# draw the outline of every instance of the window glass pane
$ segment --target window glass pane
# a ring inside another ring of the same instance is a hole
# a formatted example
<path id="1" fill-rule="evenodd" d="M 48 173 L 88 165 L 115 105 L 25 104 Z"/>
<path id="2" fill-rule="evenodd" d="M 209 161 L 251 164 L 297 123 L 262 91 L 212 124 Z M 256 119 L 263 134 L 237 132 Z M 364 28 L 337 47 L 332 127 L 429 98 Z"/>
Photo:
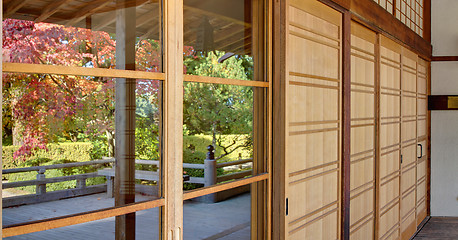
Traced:
<path id="1" fill-rule="evenodd" d="M 162 72 L 160 8 L 158 2 L 151 2 L 135 5 L 130 1 L 123 5 L 116 1 L 29 1 L 18 9 L 14 8 L 16 1 L 10 1 L 3 9 L 3 61 L 8 62 L 42 64 L 73 66 L 96 68 L 116 68 L 116 54 L 126 55 L 128 69 L 141 71 Z M 132 47 L 121 48 L 125 44 Z M 122 70 L 125 66 L 117 66 Z M 127 17 L 122 18 L 121 12 Z"/>
<path id="2" fill-rule="evenodd" d="M 84 76 L 54 75 L 38 74 L 3 74 L 3 113 L 2 118 L 3 160 L 3 222 L 4 226 L 26 222 L 57 217 L 91 211 L 114 206 L 116 191 L 114 184 L 116 176 L 115 163 L 116 128 L 115 119 L 115 85 L 121 79 Z M 135 81 L 136 85 L 134 92 L 136 105 L 135 114 L 135 153 L 136 157 L 135 172 L 135 202 L 161 198 L 161 157 L 162 81 L 140 79 Z M 17 168 L 26 168 L 19 172 Z"/>
<path id="3" fill-rule="evenodd" d="M 192 178 L 184 183 L 185 190 L 190 190 L 204 186 L 209 186 L 221 182 L 242 178 L 251 175 L 253 160 L 253 87 L 246 87 L 229 85 L 198 83 L 184 83 L 184 123 L 183 152 L 184 172 Z M 208 167 L 204 175 L 205 164 L 210 164 L 212 168 Z M 209 179 L 216 174 L 217 178 Z M 210 150 L 213 154 L 209 155 Z M 221 164 L 225 164 L 224 168 Z"/>
<path id="4" fill-rule="evenodd" d="M 262 60 L 261 56 L 255 55 L 256 48 L 261 48 L 264 46 L 254 44 L 261 39 L 263 29 L 256 24 L 263 19 L 263 15 L 256 15 L 264 11 L 256 11 L 262 4 L 255 4 L 250 1 L 240 0 L 229 1 L 217 0 L 210 1 L 190 0 L 184 0 L 184 70 L 186 74 L 204 76 L 248 80 L 255 80 L 262 81 L 261 76 L 254 76 L 255 64 L 261 64 Z"/>
<path id="5" fill-rule="evenodd" d="M 241 187 L 213 194 L 218 198 L 222 198 L 225 194 L 230 194 L 234 192 L 239 192 L 239 195 L 215 203 L 205 200 L 209 195 L 189 200 L 184 201 L 183 209 L 184 213 L 183 224 L 183 239 L 195 240 L 202 239 L 219 239 L 230 240 L 234 239 L 247 240 L 251 239 L 251 202 L 250 185 L 246 185 Z"/>
<path id="6" fill-rule="evenodd" d="M 47 239 L 51 240 L 56 239 L 95 240 L 114 240 L 116 231 L 115 228 L 115 217 L 105 219 L 54 229 L 5 238 L 4 239 L 12 240 L 19 239 Z M 158 219 L 159 209 L 157 208 L 136 212 L 136 239 L 147 240 L 155 240 L 159 239 L 159 228 Z M 19 213 L 14 214 L 19 217 L 18 222 L 28 220 L 28 221 L 41 219 L 40 214 L 48 214 L 47 210 L 52 208 L 56 216 L 62 215 L 67 213 L 62 204 L 56 205 L 50 202 L 38 209 L 33 206 L 26 206 L 19 208 L 6 209 L 11 216 L 15 210 Z M 104 201 L 105 200 L 94 201 L 94 199 L 86 197 L 80 199 L 81 201 L 77 203 L 71 201 L 70 205 L 78 204 L 84 206 L 91 204 L 96 207 L 101 205 L 100 201 Z M 24 210 L 28 211 L 24 215 Z"/>

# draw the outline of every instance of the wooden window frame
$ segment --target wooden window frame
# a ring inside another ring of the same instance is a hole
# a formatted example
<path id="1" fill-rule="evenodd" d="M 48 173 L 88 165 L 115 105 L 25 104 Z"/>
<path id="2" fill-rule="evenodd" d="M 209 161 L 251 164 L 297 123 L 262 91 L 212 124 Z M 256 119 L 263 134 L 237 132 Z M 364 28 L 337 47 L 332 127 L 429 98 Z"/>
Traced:
<path id="1" fill-rule="evenodd" d="M 164 44 L 165 71 L 163 73 L 157 72 L 147 72 L 127 70 L 36 64 L 2 62 L 0 66 L 3 73 L 45 74 L 143 79 L 163 81 L 164 89 L 163 103 L 164 107 L 164 129 L 163 168 L 165 173 L 162 198 L 134 203 L 122 206 L 107 208 L 36 221 L 28 222 L 6 226 L 2 228 L 1 237 L 7 237 L 42 231 L 94 221 L 158 207 L 162 208 L 160 234 L 163 239 L 183 239 L 183 201 L 200 196 L 250 184 L 259 190 L 254 192 L 254 201 L 264 198 L 265 202 L 251 212 L 258 216 L 254 221 L 258 229 L 252 229 L 252 235 L 265 234 L 266 239 L 270 239 L 271 223 L 270 218 L 271 204 L 271 153 L 272 97 L 271 85 L 272 47 L 272 31 L 270 30 L 272 21 L 272 0 L 253 2 L 262 4 L 263 21 L 258 23 L 262 30 L 262 46 L 258 46 L 257 51 L 263 54 L 260 73 L 266 81 L 255 81 L 188 75 L 182 74 L 183 24 L 183 0 L 167 0 L 163 3 L 164 27 L 164 35 L 167 40 Z M 263 159 L 265 171 L 254 172 L 253 176 L 229 182 L 185 192 L 182 189 L 182 156 L 183 82 L 190 82 L 211 83 L 261 88 L 267 91 L 263 98 L 263 110 L 257 113 L 264 112 L 262 118 L 264 122 L 262 131 L 268 139 L 262 143 L 265 148 Z M 262 189 L 261 195 L 257 194 Z M 259 187 L 264 184 L 264 188 Z"/>

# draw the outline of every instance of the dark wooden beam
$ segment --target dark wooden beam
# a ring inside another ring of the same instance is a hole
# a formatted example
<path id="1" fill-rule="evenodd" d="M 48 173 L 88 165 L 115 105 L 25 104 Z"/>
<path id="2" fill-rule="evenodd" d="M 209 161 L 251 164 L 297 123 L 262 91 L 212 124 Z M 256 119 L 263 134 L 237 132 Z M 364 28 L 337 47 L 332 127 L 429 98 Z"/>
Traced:
<path id="1" fill-rule="evenodd" d="M 45 20 L 51 16 L 58 11 L 59 11 L 62 6 L 67 3 L 71 1 L 72 0 L 60 0 L 58 1 L 54 1 L 46 6 L 43 10 L 40 16 L 38 16 L 35 20 L 35 22 L 41 22 Z"/>
<path id="2" fill-rule="evenodd" d="M 342 150 L 341 155 L 342 163 L 341 172 L 342 170 L 341 179 L 341 234 L 340 239 L 345 240 L 350 240 L 350 192 L 351 188 L 350 183 L 350 175 L 351 161 L 350 157 L 351 133 L 351 14 L 347 11 L 343 13 L 343 22 L 342 37 L 343 41 L 342 46 L 342 102 L 342 135 L 341 142 Z"/>
<path id="3" fill-rule="evenodd" d="M 99 1 L 92 2 L 81 9 L 77 10 L 75 15 L 72 18 L 66 25 L 68 26 L 72 26 L 88 16 L 94 13 L 103 8 L 113 2 L 110 0 L 97 0 Z"/>
<path id="4" fill-rule="evenodd" d="M 407 46 L 412 50 L 427 60 L 431 59 L 432 48 L 430 43 L 417 34 L 376 3 L 372 0 L 351 0 L 351 5 L 350 9 L 353 19 L 377 32 L 391 36 Z"/>
<path id="5" fill-rule="evenodd" d="M 423 17 L 424 15 L 423 22 L 423 37 L 427 42 L 431 43 L 431 0 L 424 0 Z"/>
<path id="6" fill-rule="evenodd" d="M 245 21 L 245 11 L 240 10 L 251 6 L 245 4 L 245 0 L 233 0 L 229 1 L 223 0 L 186 0 L 183 6 L 185 10 L 190 10 L 194 12 L 209 16 L 215 17 L 246 26 L 250 26 L 252 24 Z M 229 9 L 240 9 L 237 11 L 232 11 Z"/>
<path id="7" fill-rule="evenodd" d="M 429 96 L 428 97 L 428 110 L 458 110 L 458 95 L 431 95 Z"/>
<path id="8" fill-rule="evenodd" d="M 341 7 L 346 10 L 350 10 L 351 2 L 351 0 L 319 0 L 322 2 L 327 4 L 331 6 L 333 5 L 337 5 Z M 330 2 L 334 3 L 335 4 L 330 4 Z"/>
<path id="9" fill-rule="evenodd" d="M 24 7 L 27 3 L 31 1 L 32 0 L 13 0 L 15 1 L 11 1 L 5 8 L 4 14 L 3 15 L 3 19 L 5 19 L 10 17 L 17 12 L 20 8 Z"/>
<path id="10" fill-rule="evenodd" d="M 431 61 L 458 61 L 458 56 L 432 56 Z"/>

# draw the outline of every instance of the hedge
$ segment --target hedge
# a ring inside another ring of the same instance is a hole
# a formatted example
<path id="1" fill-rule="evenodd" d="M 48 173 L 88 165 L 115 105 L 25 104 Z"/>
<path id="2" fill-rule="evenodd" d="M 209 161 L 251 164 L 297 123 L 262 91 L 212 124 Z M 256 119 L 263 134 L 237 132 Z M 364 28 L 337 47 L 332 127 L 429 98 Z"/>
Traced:
<path id="1" fill-rule="evenodd" d="M 209 135 L 194 135 L 192 136 L 183 136 L 183 143 L 184 155 L 183 161 L 187 163 L 202 163 L 206 157 L 207 150 L 207 146 L 212 144 L 212 137 Z M 240 158 L 244 159 L 253 157 L 251 150 L 241 147 L 236 150 L 223 158 L 218 162 L 223 162 L 236 160 Z M 223 138 L 222 144 L 226 146 L 230 145 L 235 138 L 239 137 L 240 144 L 243 144 L 247 135 L 225 135 L 221 138 Z M 215 157 L 217 157 L 224 153 L 222 148 L 217 146 L 215 150 Z"/>
<path id="2" fill-rule="evenodd" d="M 7 169 L 16 168 L 22 166 L 26 162 L 33 161 L 39 159 L 46 159 L 59 160 L 64 159 L 73 161 L 78 162 L 90 161 L 91 159 L 90 155 L 93 149 L 92 143 L 88 142 L 79 142 L 75 143 L 69 143 L 49 144 L 47 145 L 48 151 L 44 150 L 38 150 L 34 156 L 28 157 L 24 160 L 18 159 L 13 159 L 13 153 L 19 149 L 19 146 L 2 146 L 2 165 L 3 169 Z"/>
<path id="3" fill-rule="evenodd" d="M 83 162 L 92 160 L 90 156 L 93 149 L 92 143 L 86 142 L 79 142 L 75 143 L 70 143 L 48 144 L 48 151 L 44 150 L 37 151 L 35 155 L 22 159 L 13 159 L 13 153 L 19 149 L 19 146 L 3 146 L 2 151 L 3 169 L 8 169 L 22 167 L 26 167 L 58 164 L 74 162 Z M 93 166 L 86 166 L 82 167 L 47 170 L 45 174 L 47 178 L 79 174 L 96 171 L 98 169 Z M 37 172 L 26 172 L 22 173 L 8 174 L 2 176 L 12 182 L 30 180 L 36 179 Z M 52 191 L 66 189 L 75 187 L 76 181 L 47 184 L 47 191 Z M 103 184 L 105 181 L 103 177 L 87 179 L 87 185 Z M 35 186 L 20 187 L 20 189 L 33 193 L 35 192 Z"/>
<path id="4" fill-rule="evenodd" d="M 72 162 L 83 162 L 92 160 L 91 156 L 94 146 L 91 142 L 79 142 L 75 143 L 47 144 L 48 150 L 38 150 L 35 155 L 22 160 L 13 158 L 13 153 L 19 149 L 19 146 L 2 146 L 3 158 L 3 169 L 9 169 L 14 168 L 56 164 Z M 207 151 L 207 146 L 211 145 L 212 137 L 208 135 L 195 135 L 193 136 L 184 136 L 183 141 L 183 161 L 187 163 L 204 163 Z M 93 172 L 97 170 L 96 166 L 87 166 L 84 167 L 48 170 L 45 172 L 47 178 Z M 241 147 L 219 161 L 222 162 L 236 160 L 240 158 L 250 158 L 252 154 L 251 150 Z M 36 172 L 28 172 L 26 173 L 20 173 L 3 175 L 4 178 L 12 182 L 36 179 Z M 75 181 L 47 184 L 47 191 L 52 191 L 71 188 L 75 188 Z M 203 177 L 203 170 L 197 169 L 184 169 L 190 176 L 199 177 Z M 225 135 L 223 138 L 223 145 L 229 145 L 238 135 Z M 87 185 L 100 184 L 106 182 L 103 177 L 87 180 Z M 21 188 L 22 189 L 34 193 L 35 191 L 35 185 Z M 223 152 L 222 148 L 217 147 L 215 151 L 215 156 L 220 156 Z M 219 169 L 218 175 L 223 174 L 222 169 Z M 142 169 L 148 166 L 136 166 Z"/>
<path id="5" fill-rule="evenodd" d="M 212 144 L 212 136 L 206 135 L 193 135 L 191 136 L 183 136 L 183 162 L 188 163 L 203 164 L 206 157 L 207 150 L 207 146 Z M 217 162 L 223 162 L 236 160 L 240 158 L 244 159 L 252 157 L 252 152 L 248 149 L 241 147 L 230 154 L 226 156 Z M 204 177 L 204 169 L 191 169 L 185 168 L 184 170 L 186 174 L 192 177 Z M 228 145 L 232 143 L 232 142 L 237 136 L 240 137 L 240 135 L 224 135 L 222 145 Z M 183 190 L 191 190 L 200 187 L 199 184 L 189 183 L 184 183 Z M 223 154 L 223 149 L 216 147 L 215 152 L 215 158 Z M 218 176 L 225 174 L 222 168 L 220 168 L 216 171 Z M 244 137 L 242 134 L 242 138 L 247 137 L 246 134 Z M 241 139 L 243 140 L 238 141 L 245 141 L 245 139 Z M 239 143 L 243 145 L 243 142 Z"/>

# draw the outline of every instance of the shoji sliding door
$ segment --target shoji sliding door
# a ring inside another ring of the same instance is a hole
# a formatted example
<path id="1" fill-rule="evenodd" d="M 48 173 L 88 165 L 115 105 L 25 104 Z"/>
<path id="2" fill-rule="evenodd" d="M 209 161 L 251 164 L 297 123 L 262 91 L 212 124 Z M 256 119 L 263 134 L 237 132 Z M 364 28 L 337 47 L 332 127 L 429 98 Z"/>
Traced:
<path id="1" fill-rule="evenodd" d="M 380 42 L 380 152 L 378 176 L 379 181 L 378 222 L 378 239 L 409 239 L 416 231 L 417 227 L 426 216 L 426 206 L 427 128 L 427 74 L 428 64 L 414 53 L 398 44 L 382 36 Z"/>
<path id="2" fill-rule="evenodd" d="M 380 40 L 380 138 L 379 179 L 379 200 L 378 204 L 379 210 L 379 217 L 378 239 L 397 239 L 400 235 L 400 178 L 401 124 L 401 111 L 400 107 L 401 97 L 401 47 L 394 42 L 382 36 Z"/>
<path id="3" fill-rule="evenodd" d="M 372 240 L 374 235 L 375 211 L 375 181 L 376 137 L 375 133 L 376 123 L 376 110 L 375 106 L 376 90 L 375 72 L 376 56 L 375 50 L 376 42 L 376 33 L 358 24 L 353 22 L 351 26 L 351 94 L 351 141 L 350 200 L 350 239 Z"/>
<path id="4" fill-rule="evenodd" d="M 416 132 L 417 128 L 416 124 L 417 104 L 416 94 L 417 88 L 416 70 L 417 55 L 403 47 L 402 51 L 401 84 L 402 95 L 401 100 L 401 149 L 401 186 L 400 190 L 401 194 L 401 225 L 402 239 L 408 239 L 415 233 L 416 229 L 416 165 L 417 153 Z"/>
<path id="5" fill-rule="evenodd" d="M 427 95 L 428 63 L 420 58 L 417 65 L 417 148 L 418 146 L 417 152 L 418 156 L 417 159 L 417 174 L 416 205 L 416 219 L 417 225 L 421 223 L 427 214 L 426 209 L 427 208 L 426 195 L 427 161 L 427 126 Z"/>
<path id="6" fill-rule="evenodd" d="M 289 207 L 286 219 L 286 238 L 303 240 L 308 239 L 339 239 L 340 226 L 340 178 L 341 162 L 340 158 L 341 110 L 341 52 L 342 14 L 316 1 L 310 0 L 292 0 L 288 6 L 287 43 L 287 77 L 286 104 L 287 108 L 286 119 L 286 194 Z"/>

